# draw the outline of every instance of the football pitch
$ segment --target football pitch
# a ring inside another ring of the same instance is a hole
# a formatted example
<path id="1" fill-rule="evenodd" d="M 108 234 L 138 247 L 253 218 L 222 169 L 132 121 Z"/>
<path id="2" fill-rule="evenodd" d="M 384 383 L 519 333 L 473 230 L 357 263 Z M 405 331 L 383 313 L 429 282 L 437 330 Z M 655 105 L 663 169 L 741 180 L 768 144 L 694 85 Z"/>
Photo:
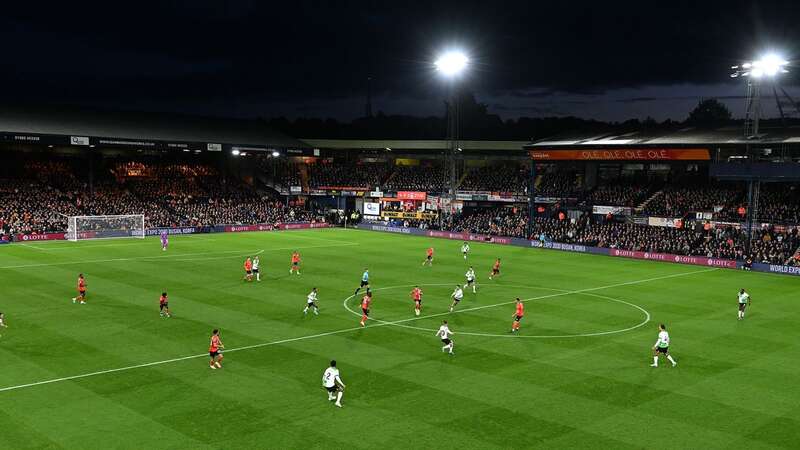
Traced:
<path id="1" fill-rule="evenodd" d="M 352 230 L 324 230 L 172 236 L 168 251 L 162 253 L 158 238 L 78 242 L 37 242 L 0 246 L 0 309 L 9 327 L 0 330 L 0 448 L 482 448 L 796 448 L 800 439 L 800 330 L 799 279 L 794 277 L 476 243 L 465 262 L 457 241 Z M 328 401 L 320 379 L 330 360 L 336 359 L 346 388 L 341 410 Z M 659 322 L 666 324 L 677 368 L 661 358 L 658 369 L 650 367 Z M 367 267 L 374 298 L 367 327 L 360 328 L 360 296 L 352 295 Z M 209 370 L 207 353 L 211 329 L 219 328 L 226 348 L 222 370 Z M 478 275 L 477 295 L 465 288 L 463 301 L 450 313 L 450 295 L 471 264 Z M 262 282 L 244 282 L 242 265 L 245 257 L 260 255 Z M 435 332 L 445 319 L 454 333 L 455 355 L 444 354 Z M 736 320 L 736 293 L 743 287 L 753 296 L 744 321 Z M 526 300 L 520 334 L 510 334 L 515 296 Z M 302 314 L 311 287 L 319 288 L 320 315 Z M 87 305 L 72 304 L 78 273 L 86 275 Z M 416 318 L 409 293 L 416 284 L 423 290 L 423 312 Z M 159 294 L 167 290 L 173 318 L 159 317 Z M 289 275 L 291 251 L 302 254 L 301 275 Z M 502 258 L 501 277 L 489 281 L 488 275 L 495 257 Z M 428 246 L 436 248 L 433 267 L 421 266 Z"/>

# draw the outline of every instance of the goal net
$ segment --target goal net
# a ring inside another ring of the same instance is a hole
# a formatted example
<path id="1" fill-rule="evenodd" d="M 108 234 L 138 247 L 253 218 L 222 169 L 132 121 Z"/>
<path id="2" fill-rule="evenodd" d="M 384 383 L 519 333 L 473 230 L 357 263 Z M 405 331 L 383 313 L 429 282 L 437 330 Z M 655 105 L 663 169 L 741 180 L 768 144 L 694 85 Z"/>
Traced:
<path id="1" fill-rule="evenodd" d="M 145 238 L 144 214 L 137 215 L 115 215 L 93 216 L 69 216 L 66 238 L 71 241 L 98 239 L 121 238 Z"/>

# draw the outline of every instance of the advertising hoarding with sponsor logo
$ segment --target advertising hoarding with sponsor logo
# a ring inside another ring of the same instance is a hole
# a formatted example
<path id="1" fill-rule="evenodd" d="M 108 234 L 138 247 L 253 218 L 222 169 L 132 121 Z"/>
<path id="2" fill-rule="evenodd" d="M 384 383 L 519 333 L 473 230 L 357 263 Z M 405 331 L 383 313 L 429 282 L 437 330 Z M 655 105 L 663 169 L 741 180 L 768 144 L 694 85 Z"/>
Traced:
<path id="1" fill-rule="evenodd" d="M 672 228 L 683 228 L 683 223 L 682 219 L 676 218 L 650 217 L 648 219 L 648 225 L 653 226 L 665 227 Z"/>
<path id="2" fill-rule="evenodd" d="M 622 148 L 620 149 L 565 150 L 557 149 L 537 149 L 529 151 L 531 159 L 546 161 L 569 160 L 576 161 L 612 161 L 616 160 L 657 161 L 675 161 L 679 160 L 700 161 L 710 161 L 710 154 L 708 149 L 704 148 Z"/>
<path id="3" fill-rule="evenodd" d="M 70 143 L 71 145 L 82 146 L 89 146 L 90 144 L 90 138 L 86 136 L 70 136 Z"/>
<path id="4" fill-rule="evenodd" d="M 616 215 L 624 215 L 626 216 L 631 215 L 631 207 L 611 206 L 607 206 L 593 205 L 592 210 L 593 214 L 605 215 L 609 214 Z"/>
<path id="5" fill-rule="evenodd" d="M 380 216 L 380 203 L 376 202 L 364 202 L 364 207 L 363 211 L 364 215 L 375 216 Z"/>
<path id="6" fill-rule="evenodd" d="M 16 241 L 34 241 L 57 240 L 65 240 L 65 233 L 41 233 L 39 234 L 16 234 Z"/>
<path id="7" fill-rule="evenodd" d="M 397 191 L 397 199 L 402 200 L 419 200 L 424 201 L 427 197 L 427 192 L 407 191 Z"/>
<path id="8" fill-rule="evenodd" d="M 609 256 L 670 262 L 684 264 L 699 265 L 712 267 L 733 268 L 737 268 L 737 261 L 733 260 L 706 257 L 700 256 L 678 255 L 661 253 L 614 249 L 609 249 Z"/>

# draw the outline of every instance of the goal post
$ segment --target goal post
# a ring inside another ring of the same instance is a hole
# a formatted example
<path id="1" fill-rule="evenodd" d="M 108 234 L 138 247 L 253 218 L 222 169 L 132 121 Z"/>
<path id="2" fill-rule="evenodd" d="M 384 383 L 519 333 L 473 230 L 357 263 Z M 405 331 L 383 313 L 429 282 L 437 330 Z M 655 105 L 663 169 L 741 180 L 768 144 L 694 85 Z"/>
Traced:
<path id="1" fill-rule="evenodd" d="M 68 225 L 66 235 L 67 240 L 73 241 L 96 239 L 127 238 L 138 238 L 142 239 L 146 236 L 144 214 L 135 214 L 133 215 L 109 215 L 87 216 L 68 216 Z"/>

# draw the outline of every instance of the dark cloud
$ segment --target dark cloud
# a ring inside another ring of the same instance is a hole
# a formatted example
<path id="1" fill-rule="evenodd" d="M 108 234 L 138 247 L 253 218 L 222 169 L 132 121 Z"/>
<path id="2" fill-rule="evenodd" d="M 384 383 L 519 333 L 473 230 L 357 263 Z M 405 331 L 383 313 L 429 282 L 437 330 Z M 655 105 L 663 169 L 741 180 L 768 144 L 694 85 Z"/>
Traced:
<path id="1" fill-rule="evenodd" d="M 555 114 L 567 108 L 570 114 L 596 115 L 589 105 L 611 92 L 630 91 L 628 97 L 612 100 L 622 104 L 653 104 L 694 100 L 699 93 L 681 94 L 680 87 L 735 83 L 727 79 L 729 66 L 764 49 L 779 48 L 792 58 L 799 57 L 800 11 L 795 2 L 764 1 L 648 2 L 402 2 L 306 1 L 277 3 L 253 0 L 232 2 L 199 0 L 184 2 L 13 2 L 4 6 L 0 22 L 0 95 L 7 100 L 98 104 L 122 108 L 130 106 L 229 115 L 292 115 L 319 112 L 349 119 L 362 113 L 368 77 L 372 78 L 373 93 L 386 110 L 427 105 L 419 110 L 395 111 L 410 114 L 438 113 L 445 85 L 433 71 L 430 63 L 441 48 L 460 45 L 468 50 L 475 64 L 461 84 L 481 97 L 510 109 L 496 108 L 506 114 Z M 676 91 L 662 97 L 635 92 L 654 86 L 674 86 Z M 558 100 L 571 107 L 539 105 Z"/>

